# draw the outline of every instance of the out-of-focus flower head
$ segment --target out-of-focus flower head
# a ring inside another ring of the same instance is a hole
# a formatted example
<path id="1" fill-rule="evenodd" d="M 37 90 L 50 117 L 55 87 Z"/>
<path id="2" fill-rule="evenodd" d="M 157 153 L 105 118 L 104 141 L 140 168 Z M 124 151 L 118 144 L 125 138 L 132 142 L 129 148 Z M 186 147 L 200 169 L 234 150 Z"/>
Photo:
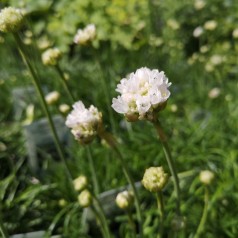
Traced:
<path id="1" fill-rule="evenodd" d="M 203 33 L 204 32 L 203 27 L 199 26 L 195 28 L 193 32 L 193 36 L 197 38 L 201 36 Z"/>
<path id="2" fill-rule="evenodd" d="M 204 8 L 206 4 L 207 3 L 203 0 L 195 0 L 194 4 L 194 8 L 197 10 L 200 10 Z"/>
<path id="3" fill-rule="evenodd" d="M 135 121 L 139 119 L 141 120 L 145 119 L 152 120 L 155 112 L 162 110 L 165 106 L 168 99 L 170 95 L 170 91 L 168 89 L 171 84 L 168 80 L 163 71 L 159 72 L 159 70 L 155 69 L 151 70 L 148 68 L 144 67 L 139 69 L 134 73 L 131 73 L 127 78 L 123 78 L 117 86 L 116 91 L 122 94 L 116 98 L 113 98 L 112 105 L 113 108 L 116 112 L 124 114 L 128 121 Z"/>
<path id="4" fill-rule="evenodd" d="M 132 204 L 134 200 L 134 196 L 132 192 L 127 190 L 122 192 L 121 192 L 117 195 L 116 200 L 116 204 L 117 204 L 119 208 L 124 209 L 128 209 Z"/>
<path id="5" fill-rule="evenodd" d="M 212 30 L 216 29 L 217 25 L 217 22 L 214 20 L 210 20 L 204 23 L 204 29 L 211 31 L 214 31 Z"/>
<path id="6" fill-rule="evenodd" d="M 211 184 L 211 183 L 213 180 L 215 176 L 214 177 L 214 173 L 208 170 L 203 170 L 205 171 L 201 171 L 199 177 L 200 181 L 205 185 L 207 185 Z"/>
<path id="7" fill-rule="evenodd" d="M 42 61 L 44 65 L 48 65 L 52 66 L 57 65 L 57 64 L 60 59 L 62 55 L 60 50 L 57 48 L 49 48 L 51 49 L 47 49 L 44 53 L 43 51 L 42 57 Z"/>
<path id="8" fill-rule="evenodd" d="M 69 115 L 67 117 L 66 122 L 66 126 L 69 127 L 76 140 L 83 144 L 87 144 L 91 142 L 95 137 L 97 134 L 98 130 L 102 123 L 102 113 L 98 111 L 98 109 L 92 105 L 87 109 L 81 101 L 77 101 L 73 106 L 73 109 Z"/>
<path id="9" fill-rule="evenodd" d="M 78 201 L 80 205 L 81 206 L 85 208 L 90 206 L 92 203 L 92 194 L 86 189 L 84 190 L 80 193 L 78 197 Z"/>
<path id="10" fill-rule="evenodd" d="M 7 7 L 3 9 L 2 9 L 0 13 L 0 31 L 5 32 L 15 32 L 19 30 L 23 22 L 24 18 L 24 17 L 21 10 L 11 7 Z"/>
<path id="11" fill-rule="evenodd" d="M 60 96 L 59 92 L 55 91 L 53 91 L 49 93 L 45 96 L 46 103 L 49 105 L 51 105 L 58 101 Z"/>
<path id="12" fill-rule="evenodd" d="M 78 29 L 78 30 L 74 38 L 74 42 L 75 44 L 84 45 L 91 41 L 95 39 L 96 35 L 96 28 L 94 24 L 90 24 L 88 25 L 83 29 Z"/>
<path id="13" fill-rule="evenodd" d="M 80 175 L 79 177 L 73 180 L 74 187 L 76 191 L 80 191 L 85 188 L 87 187 L 88 183 L 87 177 L 83 175 Z"/>

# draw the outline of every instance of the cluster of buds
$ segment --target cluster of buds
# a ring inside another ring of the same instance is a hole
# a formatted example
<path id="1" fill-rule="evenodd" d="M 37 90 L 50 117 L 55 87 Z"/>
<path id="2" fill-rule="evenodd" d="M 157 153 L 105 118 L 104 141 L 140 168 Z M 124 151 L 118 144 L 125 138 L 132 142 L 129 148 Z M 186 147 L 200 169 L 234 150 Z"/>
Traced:
<path id="1" fill-rule="evenodd" d="M 24 18 L 24 17 L 20 9 L 18 9 L 11 7 L 7 7 L 3 9 L 2 9 L 0 13 L 0 31 L 5 32 L 15 32 L 19 30 L 23 22 Z"/>
<path id="2" fill-rule="evenodd" d="M 66 122 L 66 126 L 72 129 L 71 130 L 71 131 L 75 138 L 77 140 L 82 144 L 87 144 L 91 142 L 95 137 L 98 133 L 99 128 L 101 128 L 102 124 L 102 113 L 97 110 L 99 109 L 91 105 L 88 110 L 80 100 L 73 105 L 73 109 L 69 115 L 67 117 Z"/>
<path id="3" fill-rule="evenodd" d="M 134 201 L 134 196 L 132 192 L 130 191 L 125 190 L 125 191 L 119 193 L 116 198 L 116 203 L 118 207 L 122 209 L 126 209 L 130 208 Z"/>
<path id="4" fill-rule="evenodd" d="M 151 192 L 158 192 L 162 190 L 165 186 L 167 183 L 169 177 L 167 173 L 165 173 L 162 167 L 151 167 L 147 169 L 146 168 L 142 181 L 143 186 L 148 190 Z"/>
<path id="5" fill-rule="evenodd" d="M 123 78 L 117 86 L 116 91 L 122 94 L 116 98 L 113 98 L 112 105 L 113 108 L 116 112 L 124 114 L 127 120 L 129 121 L 144 120 L 142 119 L 153 120 L 155 115 L 165 107 L 167 101 L 170 95 L 168 88 L 171 84 L 168 80 L 163 71 L 159 72 L 159 71 L 155 69 L 151 70 L 148 68 L 144 67 L 139 69 L 134 73 L 131 73 L 127 78 Z"/>
<path id="6" fill-rule="evenodd" d="M 76 44 L 83 45 L 88 44 L 86 43 L 93 41 L 96 36 L 96 28 L 94 24 L 90 24 L 88 25 L 83 29 L 78 29 L 77 33 L 74 38 L 74 43 Z"/>
<path id="7" fill-rule="evenodd" d="M 42 61 L 44 65 L 54 66 L 57 65 L 57 64 L 60 59 L 62 55 L 60 50 L 57 48 L 49 48 L 51 49 L 47 49 L 44 53 L 43 51 L 42 57 Z"/>

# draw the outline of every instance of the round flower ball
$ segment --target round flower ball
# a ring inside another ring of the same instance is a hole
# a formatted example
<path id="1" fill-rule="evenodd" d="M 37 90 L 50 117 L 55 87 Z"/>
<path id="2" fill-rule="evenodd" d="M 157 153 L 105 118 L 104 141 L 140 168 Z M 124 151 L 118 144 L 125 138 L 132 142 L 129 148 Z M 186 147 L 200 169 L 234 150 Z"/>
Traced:
<path id="1" fill-rule="evenodd" d="M 11 7 L 7 7 L 3 9 L 2 9 L 0 13 L 0 31 L 5 32 L 15 32 L 20 29 L 24 19 L 24 17 L 20 9 L 18 9 Z"/>
<path id="2" fill-rule="evenodd" d="M 62 55 L 60 50 L 57 48 L 49 48 L 51 49 L 47 49 L 44 53 L 43 51 L 42 57 L 42 61 L 44 65 L 47 65 L 52 66 L 57 65 L 58 61 L 59 61 Z"/>
<path id="3" fill-rule="evenodd" d="M 143 177 L 142 183 L 145 188 L 151 192 L 158 192 L 162 190 L 165 186 L 167 183 L 169 177 L 167 173 L 165 173 L 162 167 L 151 167 L 147 169 L 146 170 Z"/>
<path id="4" fill-rule="evenodd" d="M 122 209 L 126 209 L 130 207 L 133 203 L 134 199 L 133 193 L 130 191 L 122 191 L 124 192 L 120 192 L 117 196 L 116 199 L 116 203 L 118 207 Z"/>
<path id="5" fill-rule="evenodd" d="M 98 109 L 92 105 L 87 109 L 81 101 L 77 101 L 73 106 L 72 105 L 73 109 L 66 119 L 66 126 L 70 128 L 72 133 L 77 141 L 78 141 L 82 144 L 86 144 L 90 143 L 94 139 L 97 134 L 98 130 L 102 123 L 102 113 L 98 111 Z"/>
<path id="6" fill-rule="evenodd" d="M 117 86 L 116 91 L 120 93 L 120 94 L 117 98 L 113 98 L 112 105 L 113 109 L 117 112 L 125 115 L 126 119 L 129 121 L 133 121 L 146 119 L 150 120 L 153 119 L 153 114 L 161 110 L 165 107 L 167 101 L 170 95 L 169 87 L 171 84 L 168 80 L 163 71 L 160 72 L 159 70 L 155 69 L 152 70 L 146 67 L 143 67 L 130 74 L 127 78 L 123 78 Z"/>
<path id="7" fill-rule="evenodd" d="M 92 203 L 92 195 L 89 191 L 85 189 L 86 190 L 84 190 L 80 193 L 78 197 L 78 201 L 80 205 L 80 206 L 85 208 L 90 206 Z"/>

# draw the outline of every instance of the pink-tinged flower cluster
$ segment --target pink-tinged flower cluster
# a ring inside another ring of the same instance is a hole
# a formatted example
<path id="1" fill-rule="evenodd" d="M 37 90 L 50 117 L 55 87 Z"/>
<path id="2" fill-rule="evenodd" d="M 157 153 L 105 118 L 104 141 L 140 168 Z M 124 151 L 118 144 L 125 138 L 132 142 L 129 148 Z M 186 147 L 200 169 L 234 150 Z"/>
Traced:
<path id="1" fill-rule="evenodd" d="M 164 106 L 170 95 L 170 91 L 168 89 L 171 84 L 168 80 L 163 71 L 160 71 L 156 69 L 151 70 L 151 69 L 145 67 L 138 69 L 135 73 L 131 73 L 127 78 L 123 78 L 117 86 L 116 91 L 122 94 L 116 98 L 113 98 L 112 105 L 113 108 L 116 112 L 124 114 L 129 121 L 134 121 L 138 119 L 150 119 L 151 115 L 155 112 L 161 110 Z"/>

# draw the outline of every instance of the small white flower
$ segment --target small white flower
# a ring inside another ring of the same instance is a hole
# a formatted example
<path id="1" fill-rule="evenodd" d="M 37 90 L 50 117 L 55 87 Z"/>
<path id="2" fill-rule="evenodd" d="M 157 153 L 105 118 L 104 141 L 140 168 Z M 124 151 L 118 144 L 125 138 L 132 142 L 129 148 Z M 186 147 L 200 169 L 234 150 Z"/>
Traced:
<path id="1" fill-rule="evenodd" d="M 211 183 L 213 180 L 215 176 L 214 177 L 214 173 L 208 170 L 203 170 L 205 171 L 201 171 L 199 177 L 200 181 L 204 184 L 207 185 L 211 184 Z"/>
<path id="2" fill-rule="evenodd" d="M 49 105 L 53 104 L 58 101 L 60 96 L 59 92 L 55 91 L 53 91 L 49 93 L 45 96 L 46 103 Z"/>
<path id="3" fill-rule="evenodd" d="M 68 112 L 70 110 L 70 106 L 66 104 L 61 104 L 59 107 L 59 111 L 64 114 Z"/>
<path id="4" fill-rule="evenodd" d="M 180 26 L 178 22 L 174 19 L 170 19 L 167 21 L 167 25 L 173 29 L 174 30 L 176 30 L 180 28 Z"/>
<path id="5" fill-rule="evenodd" d="M 195 0 L 194 4 L 194 8 L 197 10 L 200 10 L 205 7 L 206 3 L 204 0 Z"/>
<path id="6" fill-rule="evenodd" d="M 208 45 L 204 45 L 200 47 L 200 51 L 201 53 L 205 53 L 209 51 L 209 46 Z"/>
<path id="7" fill-rule="evenodd" d="M 233 38 L 238 39 L 238 28 L 236 28 L 232 33 Z"/>
<path id="8" fill-rule="evenodd" d="M 79 177 L 73 180 L 73 184 L 76 191 L 80 191 L 85 188 L 87 187 L 88 183 L 87 177 L 83 175 L 80 175 Z"/>
<path id="9" fill-rule="evenodd" d="M 214 55 L 212 56 L 211 56 L 210 60 L 211 64 L 216 65 L 220 65 L 223 61 L 223 57 L 219 55 Z"/>
<path id="10" fill-rule="evenodd" d="M 163 71 L 159 72 L 159 71 L 155 69 L 151 70 L 145 67 L 138 69 L 135 73 L 131 73 L 127 78 L 123 78 L 117 86 L 116 91 L 122 95 L 115 98 L 113 98 L 112 105 L 113 108 L 116 112 L 124 114 L 129 121 L 133 121 L 139 119 L 149 119 L 149 116 L 156 110 L 162 109 L 168 99 L 170 95 L 168 88 L 171 84 L 168 80 Z"/>
<path id="11" fill-rule="evenodd" d="M 208 94 L 209 98 L 214 99 L 218 97 L 220 97 L 218 96 L 222 93 L 221 92 L 220 88 L 214 87 L 216 88 L 211 89 Z"/>
<path id="12" fill-rule="evenodd" d="M 217 22 L 214 20 L 210 20 L 206 22 L 205 21 L 204 28 L 205 29 L 211 31 L 213 31 L 217 26 Z"/>
<path id="13" fill-rule="evenodd" d="M 11 7 L 7 7 L 3 9 L 2 9 L 0 13 L 0 31 L 5 32 L 15 32 L 19 29 L 22 24 L 24 18 L 21 10 Z"/>
<path id="14" fill-rule="evenodd" d="M 67 116 L 66 122 L 66 126 L 72 129 L 71 130 L 71 131 L 77 141 L 78 140 L 80 143 L 85 144 L 90 143 L 94 138 L 97 134 L 98 127 L 101 125 L 102 121 L 102 113 L 98 111 L 99 110 L 95 107 L 91 105 L 87 110 L 84 105 L 80 100 L 73 105 L 73 109 L 71 113 Z"/>
<path id="15" fill-rule="evenodd" d="M 53 66 L 56 65 L 61 57 L 61 53 L 59 49 L 57 48 L 51 48 L 47 50 L 42 54 L 42 61 L 44 65 L 49 65 Z"/>
<path id="16" fill-rule="evenodd" d="M 83 29 L 78 29 L 77 33 L 74 38 L 74 43 L 78 44 L 83 45 L 87 44 L 88 42 L 93 40 L 96 36 L 96 28 L 94 24 L 90 24 L 88 25 Z"/>
<path id="17" fill-rule="evenodd" d="M 204 32 L 203 27 L 199 26 L 195 28 L 193 32 L 193 36 L 197 38 L 201 36 L 203 33 Z"/>

